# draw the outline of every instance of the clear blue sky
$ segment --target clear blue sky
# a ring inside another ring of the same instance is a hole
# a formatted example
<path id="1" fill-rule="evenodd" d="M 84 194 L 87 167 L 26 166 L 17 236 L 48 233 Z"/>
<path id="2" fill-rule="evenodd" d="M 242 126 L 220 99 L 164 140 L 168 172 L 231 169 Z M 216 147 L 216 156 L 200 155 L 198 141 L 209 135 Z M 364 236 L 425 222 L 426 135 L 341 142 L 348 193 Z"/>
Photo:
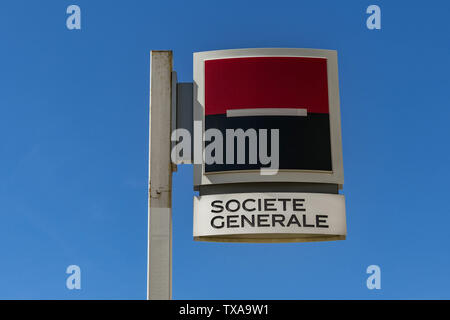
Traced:
<path id="1" fill-rule="evenodd" d="M 182 166 L 174 176 L 173 231 L 173 298 L 178 299 L 351 299 L 450 298 L 450 219 L 449 190 L 450 50 L 449 3 L 444 1 L 261 1 L 34 1 L 4 0 L 0 7 L 0 298 L 65 299 L 146 299 L 147 183 L 149 66 L 149 53 L 151 49 L 174 50 L 174 63 L 180 81 L 192 81 L 192 52 L 206 50 L 253 47 L 288 47 L 338 49 L 348 235 L 347 241 L 298 244 L 219 244 L 194 242 L 192 238 L 192 166 Z M 66 27 L 66 7 L 71 4 L 80 5 L 82 13 L 82 30 L 70 32 Z M 82 273 L 82 289 L 69 291 L 65 286 L 66 267 L 71 264 L 80 265 Z M 366 286 L 366 267 L 372 264 L 380 265 L 382 272 L 382 290 L 368 290 Z M 370 31 L 366 27 L 366 7 L 377 3 L 381 8 L 381 30 Z"/>

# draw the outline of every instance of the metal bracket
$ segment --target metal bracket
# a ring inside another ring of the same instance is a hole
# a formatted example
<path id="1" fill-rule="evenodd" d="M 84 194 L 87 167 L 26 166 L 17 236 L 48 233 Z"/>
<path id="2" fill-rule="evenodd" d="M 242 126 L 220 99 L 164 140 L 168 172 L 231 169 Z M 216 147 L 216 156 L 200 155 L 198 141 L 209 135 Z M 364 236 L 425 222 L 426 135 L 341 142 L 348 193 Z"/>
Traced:
<path id="1" fill-rule="evenodd" d="M 193 137 L 193 83 L 192 82 L 188 83 L 176 83 L 176 90 L 173 89 L 176 94 L 173 94 L 172 102 L 175 101 L 172 105 L 172 130 L 179 129 L 186 129 L 190 134 L 191 138 Z M 174 165 L 186 163 L 192 163 L 192 151 L 191 154 L 191 159 L 177 159 Z M 172 141 L 172 149 L 175 147 L 176 143 Z M 193 147 L 193 139 L 191 139 L 191 151 Z M 177 141 L 181 140 L 178 135 L 176 137 Z M 172 79 L 176 78 L 176 72 L 174 77 L 172 73 Z M 172 83 L 172 88 L 174 88 L 174 84 Z"/>
<path id="2" fill-rule="evenodd" d="M 189 83 L 178 83 L 176 88 L 177 96 L 176 112 L 177 112 L 176 124 L 176 128 L 183 128 L 189 131 L 192 137 L 193 129 L 193 83 L 191 82 Z"/>
<path id="3" fill-rule="evenodd" d="M 177 79 L 177 75 L 176 71 L 172 71 L 171 76 L 171 127 L 171 132 L 173 132 L 177 127 L 177 85 L 178 87 Z M 172 142 L 172 147 L 174 146 L 174 142 Z"/>

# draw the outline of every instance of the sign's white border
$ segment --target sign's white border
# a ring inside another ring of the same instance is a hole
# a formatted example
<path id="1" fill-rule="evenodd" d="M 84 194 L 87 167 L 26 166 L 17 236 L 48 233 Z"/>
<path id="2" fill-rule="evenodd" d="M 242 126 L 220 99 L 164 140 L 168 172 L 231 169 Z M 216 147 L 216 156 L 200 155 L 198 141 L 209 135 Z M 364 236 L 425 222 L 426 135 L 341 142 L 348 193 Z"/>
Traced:
<path id="1" fill-rule="evenodd" d="M 302 49 L 284 48 L 257 48 L 255 49 L 238 49 L 198 52 L 194 53 L 194 62 L 193 79 L 194 83 L 193 104 L 194 109 L 193 113 L 194 117 L 194 121 L 201 121 L 202 125 L 202 134 L 205 130 L 204 122 L 205 94 L 205 74 L 204 65 L 206 60 L 231 58 L 254 57 L 314 57 L 327 59 L 327 67 L 331 144 L 332 168 L 332 172 L 324 172 L 292 170 L 281 170 L 275 175 L 260 175 L 260 170 L 222 172 L 205 174 L 205 168 L 204 163 L 200 165 L 194 165 L 194 187 L 201 185 L 232 183 L 257 182 L 304 182 L 327 183 L 337 184 L 342 186 L 344 182 L 343 167 L 340 111 L 337 56 L 337 51 L 333 50 Z"/>

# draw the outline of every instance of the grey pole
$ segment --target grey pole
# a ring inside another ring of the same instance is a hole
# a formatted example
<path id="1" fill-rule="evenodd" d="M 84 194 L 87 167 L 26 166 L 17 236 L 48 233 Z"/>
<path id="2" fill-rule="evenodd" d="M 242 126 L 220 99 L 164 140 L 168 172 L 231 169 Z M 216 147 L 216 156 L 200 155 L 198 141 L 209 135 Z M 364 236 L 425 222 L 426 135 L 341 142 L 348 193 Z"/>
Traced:
<path id="1" fill-rule="evenodd" d="M 148 259 L 147 282 L 147 300 L 167 300 L 172 298 L 172 172 L 173 168 L 170 156 L 171 147 L 172 87 L 172 51 L 151 51 L 150 66 L 149 150 L 149 179 L 148 202 Z"/>

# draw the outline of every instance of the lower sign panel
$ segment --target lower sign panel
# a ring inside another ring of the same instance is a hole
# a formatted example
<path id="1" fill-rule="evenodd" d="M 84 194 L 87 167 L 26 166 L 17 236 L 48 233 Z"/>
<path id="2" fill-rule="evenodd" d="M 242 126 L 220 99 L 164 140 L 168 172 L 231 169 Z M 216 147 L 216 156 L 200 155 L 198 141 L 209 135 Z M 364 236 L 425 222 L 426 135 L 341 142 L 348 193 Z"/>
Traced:
<path id="1" fill-rule="evenodd" d="M 194 197 L 194 240 L 201 241 L 232 242 L 298 242 L 344 240 L 346 235 L 345 199 L 343 195 L 312 193 L 286 193 L 246 193 L 209 195 Z"/>

